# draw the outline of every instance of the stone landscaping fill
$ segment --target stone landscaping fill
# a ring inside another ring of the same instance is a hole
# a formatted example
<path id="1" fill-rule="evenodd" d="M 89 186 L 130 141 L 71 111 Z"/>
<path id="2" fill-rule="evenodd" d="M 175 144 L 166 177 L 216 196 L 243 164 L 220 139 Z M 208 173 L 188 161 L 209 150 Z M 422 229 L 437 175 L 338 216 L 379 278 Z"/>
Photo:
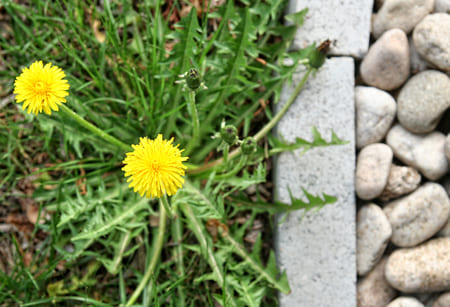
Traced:
<path id="1" fill-rule="evenodd" d="M 358 205 L 357 224 L 357 307 L 395 306 L 420 307 L 437 307 L 450 306 L 450 179 L 449 171 L 450 157 L 450 77 L 450 1 L 446 0 L 385 0 L 376 2 L 371 31 L 373 42 L 361 62 L 357 74 L 359 82 L 355 88 L 356 132 L 357 159 L 355 185 Z"/>

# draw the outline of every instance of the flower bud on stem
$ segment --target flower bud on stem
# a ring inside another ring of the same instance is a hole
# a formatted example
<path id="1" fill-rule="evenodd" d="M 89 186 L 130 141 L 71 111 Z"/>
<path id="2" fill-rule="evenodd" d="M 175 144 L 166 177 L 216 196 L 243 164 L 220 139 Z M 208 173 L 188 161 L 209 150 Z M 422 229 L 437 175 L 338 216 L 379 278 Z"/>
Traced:
<path id="1" fill-rule="evenodd" d="M 238 140 L 238 135 L 237 129 L 235 126 L 231 125 L 225 125 L 227 126 L 223 126 L 220 131 L 220 135 L 223 141 L 229 145 L 231 146 L 235 144 Z"/>
<path id="2" fill-rule="evenodd" d="M 258 141 L 262 139 L 279 121 L 284 115 L 295 100 L 298 95 L 303 87 L 312 71 L 316 69 L 310 66 L 309 67 L 305 74 L 287 101 L 279 112 L 254 136 L 254 140 Z M 221 158 L 216 160 L 209 163 L 203 165 L 197 168 L 185 171 L 189 174 L 198 174 L 212 169 L 223 164 L 224 162 L 223 158 Z M 239 147 L 227 155 L 229 159 L 241 154 L 241 147 Z"/>
<path id="3" fill-rule="evenodd" d="M 195 91 L 191 89 L 188 89 L 188 99 L 189 107 L 192 119 L 192 137 L 189 142 L 187 146 L 185 151 L 188 156 L 189 154 L 196 145 L 198 141 L 199 137 L 200 127 L 198 115 L 196 106 L 195 101 Z"/>

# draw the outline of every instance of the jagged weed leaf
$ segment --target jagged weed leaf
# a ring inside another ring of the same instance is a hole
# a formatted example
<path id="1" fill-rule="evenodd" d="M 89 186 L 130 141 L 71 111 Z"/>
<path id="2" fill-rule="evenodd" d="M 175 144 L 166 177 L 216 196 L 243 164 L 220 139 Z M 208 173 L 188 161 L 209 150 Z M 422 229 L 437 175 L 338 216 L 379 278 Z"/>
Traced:
<path id="1" fill-rule="evenodd" d="M 293 23 L 297 26 L 302 26 L 304 22 L 304 18 L 307 13 L 308 13 L 308 9 L 307 8 L 295 13 L 286 15 L 285 18 L 287 20 Z"/>

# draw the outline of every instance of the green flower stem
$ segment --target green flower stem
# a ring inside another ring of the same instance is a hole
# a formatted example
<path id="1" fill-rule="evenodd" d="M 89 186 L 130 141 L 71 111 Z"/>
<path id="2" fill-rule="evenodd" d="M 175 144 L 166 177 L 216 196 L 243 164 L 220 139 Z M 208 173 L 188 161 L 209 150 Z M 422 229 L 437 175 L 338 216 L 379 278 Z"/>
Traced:
<path id="1" fill-rule="evenodd" d="M 95 126 L 87 121 L 63 104 L 61 104 L 60 109 L 67 115 L 83 127 L 92 132 L 104 140 L 126 152 L 129 152 L 133 150 L 131 146 L 124 143 Z"/>
<path id="2" fill-rule="evenodd" d="M 158 234 L 156 240 L 153 244 L 152 249 L 153 253 L 151 258 L 150 263 L 141 281 L 126 304 L 127 307 L 133 305 L 154 273 L 156 265 L 159 261 L 164 239 L 166 228 L 166 219 L 167 215 L 162 202 L 162 198 L 160 199 L 159 214 L 159 223 Z"/>
<path id="3" fill-rule="evenodd" d="M 113 274 L 117 274 L 119 270 L 121 262 L 122 262 L 123 256 L 126 250 L 126 248 L 129 244 L 131 240 L 131 232 L 122 232 L 119 243 L 115 249 L 114 256 L 111 267 Z M 135 223 L 135 219 L 132 219 L 131 223 Z"/>
<path id="4" fill-rule="evenodd" d="M 218 175 L 215 176 L 214 179 L 217 180 L 225 179 L 235 175 L 244 167 L 248 160 L 248 156 L 241 156 L 241 159 L 240 159 L 238 164 L 230 171 L 226 173 Z"/>
<path id="5" fill-rule="evenodd" d="M 225 231 L 219 227 L 219 232 L 226 242 L 230 244 L 234 249 L 238 255 L 244 259 L 246 263 L 250 266 L 256 271 L 264 278 L 276 288 L 282 292 L 286 294 L 290 292 L 289 286 L 285 287 L 269 274 L 266 271 L 262 266 L 257 263 L 249 256 L 244 248 L 237 242 Z"/>
<path id="6" fill-rule="evenodd" d="M 228 144 L 224 149 L 223 152 L 223 162 L 226 163 L 228 162 L 229 146 Z"/>
<path id="7" fill-rule="evenodd" d="M 195 91 L 193 90 L 188 89 L 188 100 L 192 121 L 193 128 L 192 137 L 189 142 L 185 150 L 186 154 L 187 156 L 197 144 L 199 138 L 200 128 L 198 114 L 195 101 Z"/>
<path id="8" fill-rule="evenodd" d="M 183 259 L 183 245 L 181 244 L 183 235 L 182 223 L 180 217 L 176 217 L 171 223 L 172 237 L 175 243 L 176 243 L 175 247 L 173 251 L 173 256 L 176 261 L 177 267 L 177 274 L 180 276 L 185 276 L 185 269 Z M 180 307 L 185 307 L 185 300 L 186 296 L 183 287 L 178 287 L 178 295 Z"/>
<path id="9" fill-rule="evenodd" d="M 237 306 L 237 305 L 233 297 L 225 283 L 224 274 L 218 264 L 211 246 L 209 246 L 207 239 L 205 235 L 207 233 L 203 226 L 200 222 L 189 204 L 185 203 L 180 207 L 183 211 L 184 214 L 189 221 L 191 228 L 200 244 L 202 252 L 211 268 L 216 278 L 216 282 L 217 282 L 221 288 L 222 286 L 227 298 L 228 306 Z"/>
<path id="10" fill-rule="evenodd" d="M 277 124 L 284 115 L 295 100 L 298 95 L 306 82 L 310 74 L 315 68 L 309 67 L 307 71 L 291 95 L 288 100 L 279 112 L 256 134 L 255 134 L 254 138 L 258 141 L 268 134 L 272 128 Z M 187 174 L 198 174 L 210 170 L 223 164 L 225 159 L 221 158 L 206 164 L 194 169 L 187 170 Z M 232 159 L 241 153 L 241 149 L 242 148 L 238 147 L 228 155 L 228 159 Z"/>
<path id="11" fill-rule="evenodd" d="M 170 205 L 166 194 L 164 194 L 160 199 L 161 204 L 163 205 L 169 218 L 171 219 L 175 216 L 175 212 L 174 211 Z"/>
<path id="12" fill-rule="evenodd" d="M 314 69 L 315 68 L 309 67 L 307 71 L 291 95 L 288 100 L 279 112 L 273 117 L 271 121 L 264 126 L 258 133 L 254 135 L 254 138 L 258 141 L 264 137 L 280 120 L 288 110 L 300 92 L 307 80 L 310 74 Z"/>

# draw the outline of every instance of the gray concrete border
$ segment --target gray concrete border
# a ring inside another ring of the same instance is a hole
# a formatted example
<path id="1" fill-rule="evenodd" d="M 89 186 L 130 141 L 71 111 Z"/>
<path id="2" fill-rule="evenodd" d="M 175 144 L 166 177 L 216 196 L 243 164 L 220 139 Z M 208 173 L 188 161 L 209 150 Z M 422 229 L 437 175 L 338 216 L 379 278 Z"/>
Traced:
<path id="1" fill-rule="evenodd" d="M 365 0 L 360 1 L 342 0 L 317 1 L 291 0 L 288 13 L 292 13 L 308 7 L 309 11 L 304 25 L 297 33 L 294 48 L 303 47 L 313 41 L 319 43 L 325 39 L 338 40 L 331 53 L 343 57 L 331 57 L 319 71 L 308 80 L 304 89 L 276 128 L 276 134 L 289 141 L 294 141 L 296 137 L 312 140 L 311 127 L 316 126 L 325 139 L 330 140 L 332 129 L 341 138 L 350 142 L 345 145 L 312 149 L 301 157 L 299 152 L 281 154 L 275 161 L 274 179 L 276 199 L 289 203 L 288 186 L 296 197 L 302 197 L 302 187 L 315 194 L 325 193 L 336 196 L 339 201 L 335 204 L 327 206 L 317 213 L 308 214 L 300 221 L 301 212 L 290 213 L 283 224 L 276 226 L 275 245 L 278 264 L 282 270 L 286 270 L 292 291 L 289 295 L 280 294 L 280 306 L 331 307 L 340 306 L 351 307 L 356 306 L 356 209 L 354 187 L 355 156 L 354 97 L 354 57 L 362 57 L 369 47 L 370 19 L 373 1 Z M 284 86 L 280 102 L 275 108 L 276 112 L 288 98 L 303 74 L 300 70 L 295 76 L 292 86 Z"/>

